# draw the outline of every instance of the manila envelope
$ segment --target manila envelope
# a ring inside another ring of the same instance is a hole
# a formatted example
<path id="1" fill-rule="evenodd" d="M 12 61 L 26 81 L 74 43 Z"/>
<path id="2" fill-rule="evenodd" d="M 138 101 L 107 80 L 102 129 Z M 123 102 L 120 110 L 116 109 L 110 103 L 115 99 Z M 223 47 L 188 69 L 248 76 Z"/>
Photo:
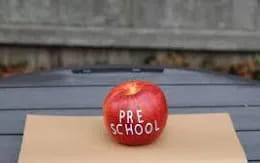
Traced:
<path id="1" fill-rule="evenodd" d="M 169 116 L 167 125 L 160 138 L 150 145 L 138 146 L 128 146 L 117 144 L 109 135 L 106 131 L 103 124 L 102 117 L 77 116 L 48 116 L 28 115 L 27 117 L 23 140 L 19 159 L 19 163 L 159 163 L 247 163 L 245 154 L 235 132 L 230 118 L 228 114 L 192 114 L 190 115 L 171 115 Z"/>

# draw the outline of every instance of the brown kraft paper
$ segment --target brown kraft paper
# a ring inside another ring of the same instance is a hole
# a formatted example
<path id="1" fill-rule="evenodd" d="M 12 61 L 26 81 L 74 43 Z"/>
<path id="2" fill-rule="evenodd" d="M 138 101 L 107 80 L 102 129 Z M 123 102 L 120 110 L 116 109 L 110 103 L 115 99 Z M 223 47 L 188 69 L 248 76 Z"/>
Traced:
<path id="1" fill-rule="evenodd" d="M 24 134 L 23 141 L 19 158 L 19 163 L 123 163 L 174 163 L 246 163 L 246 156 L 238 139 L 235 132 L 230 118 L 228 114 L 189 114 L 185 115 L 171 115 L 169 116 L 167 125 L 160 138 L 152 144 L 143 146 L 128 146 L 117 144 L 108 134 L 104 127 L 102 117 L 94 116 L 51 116 L 29 115 L 27 117 Z"/>

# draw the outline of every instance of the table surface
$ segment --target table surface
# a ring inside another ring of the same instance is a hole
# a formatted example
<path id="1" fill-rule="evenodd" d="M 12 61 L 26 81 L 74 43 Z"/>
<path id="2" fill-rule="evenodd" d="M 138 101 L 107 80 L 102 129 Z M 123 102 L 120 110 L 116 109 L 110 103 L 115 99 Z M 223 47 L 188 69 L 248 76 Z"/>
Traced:
<path id="1" fill-rule="evenodd" d="M 115 85 L 122 81 L 135 79 L 148 80 L 157 83 L 165 92 L 168 100 L 169 112 L 177 114 L 196 113 L 211 113 L 226 112 L 230 113 L 237 133 L 248 157 L 249 163 L 260 163 L 260 82 L 253 81 L 242 79 L 238 77 L 216 73 L 183 69 L 157 68 L 123 68 L 115 67 L 111 68 L 105 67 L 94 67 L 81 70 L 60 70 L 22 75 L 9 78 L 0 79 L 0 163 L 16 163 L 18 158 L 26 115 L 31 113 L 40 114 L 63 115 L 101 115 L 101 102 L 108 91 Z"/>

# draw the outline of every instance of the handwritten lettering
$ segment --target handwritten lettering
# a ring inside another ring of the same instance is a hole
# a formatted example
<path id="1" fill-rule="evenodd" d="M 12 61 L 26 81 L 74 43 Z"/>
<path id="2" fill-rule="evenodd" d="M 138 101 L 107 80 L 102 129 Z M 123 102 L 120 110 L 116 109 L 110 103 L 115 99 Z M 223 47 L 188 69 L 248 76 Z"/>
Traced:
<path id="1" fill-rule="evenodd" d="M 131 110 L 126 110 L 128 111 L 122 110 L 120 110 L 119 115 L 119 124 L 111 123 L 110 126 L 113 135 L 135 135 L 139 136 L 144 134 L 148 135 L 158 131 L 160 130 L 157 120 L 151 121 L 153 122 L 150 121 L 146 123 L 145 122 L 142 118 L 143 118 L 142 114 L 142 110 L 137 110 L 134 112 Z M 124 124 L 123 126 L 123 122 L 125 122 Z"/>

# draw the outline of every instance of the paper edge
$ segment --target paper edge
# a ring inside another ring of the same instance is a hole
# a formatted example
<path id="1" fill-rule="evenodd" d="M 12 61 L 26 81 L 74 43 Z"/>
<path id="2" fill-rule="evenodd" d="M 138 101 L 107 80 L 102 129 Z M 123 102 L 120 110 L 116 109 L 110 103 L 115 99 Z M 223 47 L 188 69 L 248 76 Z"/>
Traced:
<path id="1" fill-rule="evenodd" d="M 21 157 L 24 150 L 23 149 L 25 145 L 23 144 L 25 144 L 24 137 L 25 139 L 25 134 L 28 127 L 27 128 L 29 121 L 28 121 L 32 115 L 28 115 L 30 114 L 26 115 L 24 127 L 23 132 L 23 134 L 20 147 L 19 155 L 18 159 L 18 163 L 22 162 L 21 161 Z"/>
<path id="2" fill-rule="evenodd" d="M 34 113 L 36 114 L 27 114 L 26 116 L 26 120 L 30 118 L 46 117 L 65 118 L 75 117 L 80 118 L 88 117 L 90 118 L 95 117 L 93 118 L 100 117 L 104 117 L 101 115 L 56 115 L 40 114 Z M 231 120 L 230 115 L 228 112 L 216 113 L 189 113 L 175 114 L 174 112 L 167 115 L 171 117 L 174 116 L 174 117 L 185 116 L 191 116 L 202 115 L 200 116 L 207 115 L 224 116 L 229 117 Z"/>
<path id="3" fill-rule="evenodd" d="M 233 132 L 235 135 L 235 137 L 237 141 L 241 147 L 241 149 L 245 158 L 245 163 L 248 163 L 248 159 L 243 145 L 242 145 L 240 140 L 235 129 L 235 127 L 232 119 L 229 113 L 227 113 L 228 116 L 227 117 L 230 122 L 230 123 L 232 127 Z"/>

